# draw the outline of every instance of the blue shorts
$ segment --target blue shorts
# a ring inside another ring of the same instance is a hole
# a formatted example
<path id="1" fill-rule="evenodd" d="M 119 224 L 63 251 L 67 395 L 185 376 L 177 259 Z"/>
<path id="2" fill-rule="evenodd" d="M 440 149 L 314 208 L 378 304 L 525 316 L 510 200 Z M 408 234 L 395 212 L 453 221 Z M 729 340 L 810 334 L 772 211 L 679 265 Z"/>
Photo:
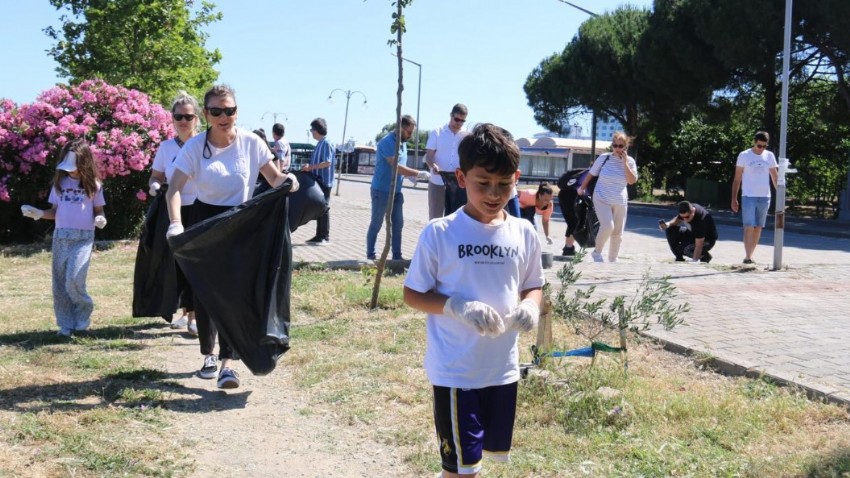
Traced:
<path id="1" fill-rule="evenodd" d="M 472 474 L 480 472 L 483 454 L 497 461 L 509 462 L 509 455 L 515 418 L 518 382 L 510 384 L 488 387 L 480 389 L 465 389 L 434 386 L 434 416 L 443 469 L 456 474 Z"/>
<path id="2" fill-rule="evenodd" d="M 743 227 L 759 227 L 763 228 L 765 225 L 770 202 L 770 197 L 751 197 L 743 196 L 741 202 L 741 210 Z"/>

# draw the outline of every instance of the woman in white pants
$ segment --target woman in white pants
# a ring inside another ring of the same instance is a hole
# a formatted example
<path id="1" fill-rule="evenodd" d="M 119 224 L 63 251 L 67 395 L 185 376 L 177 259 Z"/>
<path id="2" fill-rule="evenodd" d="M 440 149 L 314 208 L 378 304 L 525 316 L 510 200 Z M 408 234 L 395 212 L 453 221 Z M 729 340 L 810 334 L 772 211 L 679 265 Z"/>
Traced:
<path id="1" fill-rule="evenodd" d="M 638 176 L 635 160 L 626 153 L 631 141 L 623 132 L 618 131 L 613 134 L 611 145 L 613 152 L 601 155 L 596 159 L 578 191 L 579 196 L 584 196 L 592 179 L 597 179 L 592 195 L 593 204 L 600 224 L 599 229 L 595 242 L 595 248 L 591 255 L 592 259 L 596 262 L 604 262 L 602 251 L 606 243 L 610 240 L 608 251 L 608 262 L 617 262 L 618 256 L 626 221 L 628 198 L 627 186 L 635 183 Z"/>

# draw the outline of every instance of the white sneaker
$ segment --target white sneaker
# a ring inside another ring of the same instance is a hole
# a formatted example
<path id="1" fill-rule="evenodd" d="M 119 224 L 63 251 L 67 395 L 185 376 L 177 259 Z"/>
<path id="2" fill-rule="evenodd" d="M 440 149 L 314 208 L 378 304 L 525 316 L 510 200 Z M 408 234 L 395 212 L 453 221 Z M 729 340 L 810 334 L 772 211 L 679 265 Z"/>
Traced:
<path id="1" fill-rule="evenodd" d="M 184 315 L 179 319 L 175 321 L 173 321 L 170 325 L 171 329 L 181 329 L 187 326 L 188 322 L 188 317 Z"/>
<path id="2" fill-rule="evenodd" d="M 603 256 L 599 253 L 595 251 L 594 250 L 591 254 L 591 258 L 592 258 L 594 262 L 604 262 L 604 260 Z"/>
<path id="3" fill-rule="evenodd" d="M 192 323 L 188 324 L 187 328 L 188 334 L 194 336 L 198 336 L 197 322 L 193 321 Z"/>
<path id="4" fill-rule="evenodd" d="M 204 362 L 202 368 L 198 372 L 199 378 L 209 379 L 217 378 L 216 377 L 218 371 L 218 367 L 217 360 L 215 355 L 210 354 L 210 355 L 205 356 Z"/>

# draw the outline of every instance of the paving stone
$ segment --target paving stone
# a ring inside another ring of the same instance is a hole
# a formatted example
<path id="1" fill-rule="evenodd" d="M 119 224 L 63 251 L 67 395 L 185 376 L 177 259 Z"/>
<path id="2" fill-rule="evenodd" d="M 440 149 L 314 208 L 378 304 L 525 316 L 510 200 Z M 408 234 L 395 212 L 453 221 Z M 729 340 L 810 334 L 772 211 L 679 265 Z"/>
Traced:
<path id="1" fill-rule="evenodd" d="M 657 218 L 674 215 L 672 206 L 668 210 L 636 205 L 630 208 L 619 261 L 615 263 L 592 263 L 588 255 L 576 268 L 583 274 L 574 288 L 595 286 L 598 297 L 634 294 L 647 270 L 654 277 L 668 276 L 679 292 L 676 303 L 690 303 L 691 311 L 684 317 L 687 324 L 666 332 L 656 325 L 645 333 L 680 350 L 711 354 L 727 363 L 731 372 L 756 374 L 762 371 L 798 385 L 812 395 L 850 404 L 850 320 L 850 240 L 833 225 L 820 230 L 817 222 L 796 221 L 808 228 L 805 234 L 785 230 L 781 271 L 770 271 L 773 255 L 773 231 L 766 228 L 754 256 L 758 267 L 745 269 L 740 263 L 743 253 L 740 225 L 718 225 L 720 239 L 712 252 L 714 259 L 711 264 L 674 263 L 662 232 L 657 229 Z M 339 196 L 331 196 L 331 243 L 325 246 L 308 246 L 303 243 L 314 235 L 315 224 L 306 224 L 293 233 L 293 255 L 296 262 L 316 262 L 358 268 L 366 265 L 365 237 L 370 215 L 369 177 L 346 175 Z M 403 244 L 402 251 L 405 258 L 412 257 L 420 230 L 427 224 L 427 189 L 422 187 L 405 189 Z M 558 209 L 549 228 L 554 244 L 543 249 L 557 254 L 561 249 L 566 226 Z M 566 264 L 559 262 L 546 272 L 548 282 L 558 287 L 557 271 Z M 386 229 L 385 224 L 377 239 L 378 255 L 383 249 Z"/>

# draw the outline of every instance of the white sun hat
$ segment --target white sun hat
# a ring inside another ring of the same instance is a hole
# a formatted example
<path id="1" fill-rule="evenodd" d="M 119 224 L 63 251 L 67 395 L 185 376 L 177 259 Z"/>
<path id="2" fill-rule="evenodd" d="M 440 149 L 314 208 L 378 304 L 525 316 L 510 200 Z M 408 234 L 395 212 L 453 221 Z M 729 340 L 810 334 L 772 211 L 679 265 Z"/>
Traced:
<path id="1" fill-rule="evenodd" d="M 58 170 L 62 170 L 70 172 L 76 171 L 77 168 L 76 163 L 76 153 L 70 150 L 66 155 L 63 161 L 58 164 L 57 167 Z"/>

